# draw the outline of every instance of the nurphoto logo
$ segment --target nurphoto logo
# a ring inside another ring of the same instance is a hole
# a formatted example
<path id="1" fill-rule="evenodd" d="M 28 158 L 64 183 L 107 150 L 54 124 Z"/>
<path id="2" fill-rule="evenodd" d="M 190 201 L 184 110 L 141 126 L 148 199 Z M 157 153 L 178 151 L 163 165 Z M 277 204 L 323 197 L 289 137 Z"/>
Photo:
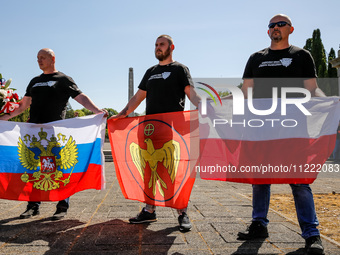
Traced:
<path id="1" fill-rule="evenodd" d="M 312 114 L 302 105 L 311 99 L 311 95 L 310 91 L 304 88 L 287 87 L 283 87 L 281 90 L 281 115 L 287 115 L 287 105 L 290 104 L 295 105 L 303 114 L 307 116 Z M 253 101 L 253 88 L 249 86 L 248 91 L 248 96 L 247 105 L 250 112 L 256 115 L 263 116 L 269 115 L 275 112 L 278 106 L 278 88 L 273 87 L 272 92 L 272 104 L 269 109 L 261 110 L 255 108 Z M 245 115 L 244 104 L 245 98 L 243 93 L 241 89 L 235 86 L 231 85 L 225 85 L 224 87 L 232 93 L 231 100 L 233 100 L 233 115 Z M 207 95 L 201 95 L 201 112 L 202 116 L 207 115 Z M 213 87 L 207 84 L 198 82 L 203 85 L 204 85 L 212 90 L 215 94 L 219 100 L 222 107 L 222 101 L 220 97 L 216 91 Z M 300 93 L 305 95 L 305 97 L 297 98 L 290 98 L 286 96 L 290 93 Z M 217 105 L 216 101 L 213 95 L 206 89 L 198 87 L 200 89 L 206 92 L 214 102 L 216 106 Z"/>

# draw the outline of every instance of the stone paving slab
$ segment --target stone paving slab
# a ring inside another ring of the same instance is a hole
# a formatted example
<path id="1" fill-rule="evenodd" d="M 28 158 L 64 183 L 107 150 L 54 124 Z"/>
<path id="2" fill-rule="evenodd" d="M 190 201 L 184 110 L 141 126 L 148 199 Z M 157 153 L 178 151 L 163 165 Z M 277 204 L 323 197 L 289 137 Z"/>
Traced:
<path id="1" fill-rule="evenodd" d="M 50 221 L 55 209 L 56 203 L 48 202 L 43 202 L 40 209 L 41 214 L 29 219 L 21 219 L 17 216 L 25 210 L 26 202 L 4 200 L 0 200 L 0 254 L 45 254 L 49 255 L 60 254 L 80 255 L 113 254 L 125 255 L 136 254 L 172 254 L 176 255 L 187 254 L 203 255 L 210 254 L 304 254 L 304 241 L 300 234 L 299 226 L 271 210 L 269 214 L 270 223 L 269 228 L 269 238 L 255 241 L 237 241 L 237 231 L 245 230 L 251 219 L 251 185 L 197 179 L 194 186 L 188 208 L 188 212 L 193 224 L 192 232 L 182 233 L 178 231 L 177 213 L 174 209 L 157 207 L 157 222 L 145 225 L 132 225 L 128 223 L 128 218 L 135 216 L 144 205 L 136 201 L 126 200 L 122 195 L 114 171 L 114 166 L 112 162 L 106 162 L 106 189 L 102 191 L 88 190 L 80 192 L 71 197 L 70 206 L 67 217 L 59 221 Z M 312 186 L 314 193 L 325 193 L 325 190 L 340 192 L 339 178 L 325 176 L 317 180 Z M 340 248 L 334 241 L 323 239 L 327 255 L 340 254 Z M 289 185 L 273 185 L 272 193 L 291 193 Z"/>

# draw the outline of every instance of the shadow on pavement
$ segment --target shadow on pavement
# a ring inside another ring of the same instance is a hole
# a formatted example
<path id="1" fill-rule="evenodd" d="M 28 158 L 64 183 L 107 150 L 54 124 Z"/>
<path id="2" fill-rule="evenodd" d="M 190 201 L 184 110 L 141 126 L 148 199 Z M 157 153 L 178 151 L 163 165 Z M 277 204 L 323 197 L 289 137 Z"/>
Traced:
<path id="1" fill-rule="evenodd" d="M 232 253 L 232 255 L 245 254 L 250 254 L 249 251 L 250 253 L 255 255 L 258 254 L 259 250 L 261 247 L 263 243 L 266 239 L 267 238 L 263 238 L 259 239 L 253 240 L 248 240 L 242 243 L 234 253 Z M 247 253 L 244 252 L 246 251 Z"/>
<path id="2" fill-rule="evenodd" d="M 18 217 L 0 220 L 0 241 L 6 243 L 6 245 L 21 244 L 28 244 L 32 243 L 32 248 L 39 246 L 44 247 L 48 246 L 50 249 L 43 254 L 49 255 L 52 254 L 96 254 L 104 251 L 112 254 L 134 254 L 137 252 L 149 252 L 153 253 L 166 254 L 173 244 L 176 236 L 171 234 L 178 231 L 178 227 L 171 227 L 155 231 L 148 229 L 148 224 L 140 224 L 136 225 L 127 223 L 117 219 L 87 226 L 78 220 L 69 220 L 51 221 L 50 218 L 22 222 Z M 44 240 L 44 243 L 39 242 Z"/>
<path id="3" fill-rule="evenodd" d="M 305 248 L 299 248 L 298 250 L 287 253 L 286 255 L 302 255 L 306 254 Z"/>

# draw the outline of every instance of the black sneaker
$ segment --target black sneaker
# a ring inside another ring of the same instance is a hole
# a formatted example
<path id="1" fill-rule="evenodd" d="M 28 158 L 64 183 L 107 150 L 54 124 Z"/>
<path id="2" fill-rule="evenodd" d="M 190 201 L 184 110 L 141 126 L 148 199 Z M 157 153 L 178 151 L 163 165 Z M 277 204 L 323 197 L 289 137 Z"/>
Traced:
<path id="1" fill-rule="evenodd" d="M 20 215 L 20 218 L 22 219 L 31 218 L 29 217 L 35 216 L 40 214 L 39 209 L 38 207 L 27 207 L 26 211 Z"/>
<path id="2" fill-rule="evenodd" d="M 266 238 L 269 236 L 268 233 L 267 227 L 262 225 L 259 221 L 253 221 L 249 227 L 247 228 L 246 232 L 239 232 L 238 235 L 238 239 L 241 240 L 249 240 L 262 238 Z"/>
<path id="3" fill-rule="evenodd" d="M 183 232 L 186 232 L 191 230 L 192 226 L 190 222 L 189 218 L 185 212 L 183 212 L 178 218 L 179 226 L 179 230 Z"/>
<path id="4" fill-rule="evenodd" d="M 307 255 L 315 255 L 313 254 L 321 255 L 325 254 L 324 252 L 324 248 L 322 244 L 322 242 L 320 236 L 313 236 L 308 238 L 307 238 L 305 242 L 305 246 L 306 252 Z"/>
<path id="5" fill-rule="evenodd" d="M 54 214 L 51 219 L 52 220 L 59 220 L 65 217 L 67 213 L 67 209 L 61 208 L 57 208 L 56 212 Z"/>
<path id="6" fill-rule="evenodd" d="M 149 223 L 157 221 L 156 214 L 155 212 L 151 213 L 145 210 L 145 208 L 142 209 L 142 210 L 136 217 L 128 219 L 130 220 L 128 221 L 132 224 Z"/>

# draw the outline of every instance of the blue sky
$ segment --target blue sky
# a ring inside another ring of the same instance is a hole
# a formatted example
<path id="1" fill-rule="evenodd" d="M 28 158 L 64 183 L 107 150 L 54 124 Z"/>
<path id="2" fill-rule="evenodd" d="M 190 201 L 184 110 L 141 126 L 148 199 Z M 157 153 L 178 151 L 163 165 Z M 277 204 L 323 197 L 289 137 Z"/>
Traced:
<path id="1" fill-rule="evenodd" d="M 131 0 L 124 1 L 108 0 L 32 0 L 28 1 L 18 0 L 0 0 L 1 18 L 0 71 L 5 78 L 13 78 L 12 87 L 17 88 L 18 95 L 23 96 L 30 80 L 41 73 L 36 61 L 36 55 L 40 48 L 52 48 L 56 54 L 56 65 L 57 69 L 72 77 L 83 92 L 89 96 L 100 108 L 107 107 L 119 111 L 127 104 L 128 90 L 128 69 L 133 66 L 134 74 L 135 92 L 146 69 L 157 63 L 153 53 L 155 40 L 159 34 L 168 34 L 173 37 L 175 44 L 174 59 L 188 66 L 193 78 L 240 78 L 250 54 L 268 46 L 270 42 L 267 33 L 268 20 L 276 13 L 285 13 L 291 17 L 295 31 L 290 38 L 290 43 L 303 48 L 307 38 L 311 37 L 314 29 L 319 28 L 326 51 L 333 47 L 337 52 L 340 44 L 339 19 L 340 2 L 336 0 L 313 1 L 315 0 L 255 1 L 242 0 L 238 1 L 221 0 L 217 1 L 185 0 L 160 1 L 148 0 L 143 1 Z M 83 107 L 71 99 L 71 105 L 75 110 Z M 136 110 L 140 113 L 144 111 L 145 103 Z"/>

